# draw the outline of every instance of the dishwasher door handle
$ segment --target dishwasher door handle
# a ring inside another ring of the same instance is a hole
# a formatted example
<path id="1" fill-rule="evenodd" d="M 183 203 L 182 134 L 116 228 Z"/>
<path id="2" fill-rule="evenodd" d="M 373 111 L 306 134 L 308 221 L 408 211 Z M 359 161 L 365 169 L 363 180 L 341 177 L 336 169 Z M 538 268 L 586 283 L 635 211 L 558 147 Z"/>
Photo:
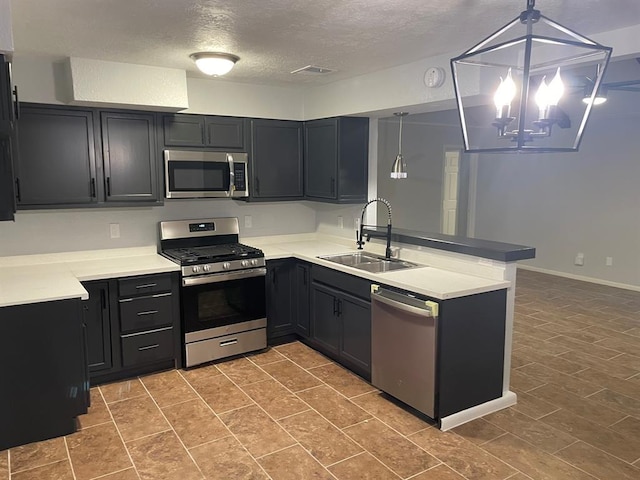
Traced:
<path id="1" fill-rule="evenodd" d="M 427 317 L 433 317 L 431 309 L 428 307 L 422 308 L 411 305 L 395 300 L 389 298 L 383 295 L 382 291 L 379 290 L 371 295 L 371 299 L 387 305 L 402 311 L 416 315 Z"/>

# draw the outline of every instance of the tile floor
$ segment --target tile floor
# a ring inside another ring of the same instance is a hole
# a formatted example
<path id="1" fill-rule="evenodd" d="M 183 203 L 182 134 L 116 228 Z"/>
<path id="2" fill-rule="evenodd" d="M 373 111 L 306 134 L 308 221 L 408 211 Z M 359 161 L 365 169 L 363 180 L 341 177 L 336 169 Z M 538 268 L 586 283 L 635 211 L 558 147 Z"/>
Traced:
<path id="1" fill-rule="evenodd" d="M 445 433 L 395 405 L 373 387 L 299 342 L 283 345 L 261 353 L 186 371 L 170 371 L 94 388 L 90 413 L 80 418 L 81 430 L 68 436 L 0 452 L 0 480 L 82 480 L 97 479 L 112 480 L 271 479 L 275 480 L 326 479 L 411 479 L 415 480 L 494 479 L 640 479 L 640 294 L 521 270 L 518 274 L 512 379 L 512 386 L 519 398 L 517 405 Z"/>

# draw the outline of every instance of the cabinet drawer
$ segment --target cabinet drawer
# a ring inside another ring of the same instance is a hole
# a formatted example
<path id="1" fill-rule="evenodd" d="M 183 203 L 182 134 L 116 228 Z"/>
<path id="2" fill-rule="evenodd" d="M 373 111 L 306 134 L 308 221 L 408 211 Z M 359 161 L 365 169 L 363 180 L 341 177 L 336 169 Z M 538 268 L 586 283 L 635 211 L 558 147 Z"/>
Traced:
<path id="1" fill-rule="evenodd" d="M 370 300 L 370 295 L 371 281 L 365 279 L 324 267 L 313 265 L 311 270 L 312 272 L 312 281 L 324 284 L 366 300 Z"/>
<path id="2" fill-rule="evenodd" d="M 122 343 L 122 361 L 124 367 L 128 367 L 157 361 L 172 358 L 174 354 L 173 336 L 174 336 L 172 327 L 156 330 L 146 333 L 125 335 L 121 337 Z"/>
<path id="3" fill-rule="evenodd" d="M 172 295 L 169 293 L 164 293 L 151 296 L 139 297 L 121 300 L 119 305 L 120 309 L 121 331 L 125 333 L 138 330 L 150 329 L 165 326 L 169 326 L 173 323 L 172 308 Z"/>
<path id="4" fill-rule="evenodd" d="M 171 291 L 171 275 L 167 274 L 160 274 L 158 275 L 149 275 L 134 277 L 130 277 L 118 280 L 118 288 L 120 296 L 147 295 L 154 293 Z"/>

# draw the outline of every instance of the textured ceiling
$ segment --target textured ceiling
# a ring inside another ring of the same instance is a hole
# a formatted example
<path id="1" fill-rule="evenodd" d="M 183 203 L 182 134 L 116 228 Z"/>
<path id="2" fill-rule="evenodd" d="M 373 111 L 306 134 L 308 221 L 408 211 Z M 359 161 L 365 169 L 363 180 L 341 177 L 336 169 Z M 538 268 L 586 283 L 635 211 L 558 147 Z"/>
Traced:
<path id="1" fill-rule="evenodd" d="M 69 56 L 185 69 L 191 77 L 200 75 L 187 55 L 197 51 L 224 51 L 240 56 L 241 60 L 226 78 L 233 81 L 272 84 L 321 84 L 359 75 L 445 53 L 460 53 L 518 15 L 527 6 L 524 0 L 166 0 L 12 0 L 15 54 L 36 54 L 65 57 Z M 539 0 L 536 5 L 544 15 L 586 35 L 640 23 L 640 0 Z M 291 75 L 291 71 L 310 64 L 326 67 L 337 72 L 324 76 Z"/>

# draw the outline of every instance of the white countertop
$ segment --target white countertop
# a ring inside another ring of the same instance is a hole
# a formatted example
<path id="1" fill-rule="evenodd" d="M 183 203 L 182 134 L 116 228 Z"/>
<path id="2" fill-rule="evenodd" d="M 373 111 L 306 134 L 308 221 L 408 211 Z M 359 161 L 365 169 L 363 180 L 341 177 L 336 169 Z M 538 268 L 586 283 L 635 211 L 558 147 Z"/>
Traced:
<path id="1" fill-rule="evenodd" d="M 329 255 L 353 252 L 357 251 L 355 247 L 323 240 L 304 240 L 289 242 L 274 243 L 267 236 L 260 239 L 245 238 L 244 243 L 263 249 L 267 260 L 292 257 L 361 277 L 376 283 L 384 284 L 437 299 L 443 300 L 507 288 L 511 285 L 509 281 L 492 279 L 450 271 L 440 268 L 434 268 L 427 265 L 413 268 L 381 273 L 372 273 L 326 260 L 316 257 Z M 374 246 L 369 244 L 364 250 L 370 253 L 381 253 L 373 251 Z M 420 261 L 412 260 L 415 264 Z"/>
<path id="2" fill-rule="evenodd" d="M 89 295 L 80 282 L 130 276 L 179 271 L 179 266 L 154 252 L 156 247 L 74 252 L 54 254 L 7 257 L 0 257 L 0 307 L 76 298 L 87 299 Z"/>

